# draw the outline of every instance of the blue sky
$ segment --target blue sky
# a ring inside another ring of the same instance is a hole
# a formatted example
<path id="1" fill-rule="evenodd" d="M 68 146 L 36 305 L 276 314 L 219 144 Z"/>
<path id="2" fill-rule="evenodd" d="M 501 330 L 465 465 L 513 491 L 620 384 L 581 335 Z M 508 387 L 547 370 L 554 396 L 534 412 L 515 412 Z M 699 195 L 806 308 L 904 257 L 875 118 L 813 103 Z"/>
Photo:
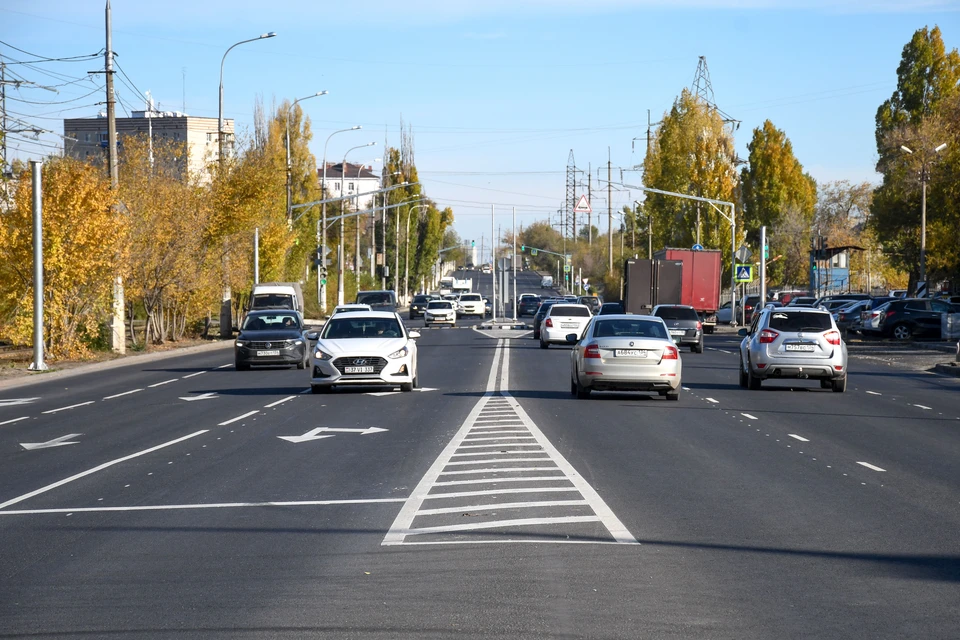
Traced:
<path id="1" fill-rule="evenodd" d="M 875 180 L 874 115 L 879 104 L 893 92 L 902 48 L 918 27 L 939 24 L 949 49 L 960 45 L 960 3 L 956 0 L 545 0 L 309 2 L 113 0 L 114 49 L 120 66 L 139 91 L 150 90 L 162 108 L 216 118 L 219 63 L 225 49 L 235 42 L 274 30 L 278 37 L 239 46 L 228 55 L 225 70 L 225 111 L 241 129 L 249 127 L 257 94 L 268 104 L 328 90 L 331 94 L 302 103 L 314 126 L 313 150 L 320 163 L 325 138 L 333 130 L 360 123 L 364 129 L 332 138 L 327 157 L 339 160 L 347 148 L 375 140 L 378 146 L 349 156 L 355 163 L 381 157 L 384 139 L 397 146 L 401 119 L 413 127 L 417 165 L 429 196 L 454 209 L 457 229 L 466 240 L 490 235 L 490 203 L 505 215 L 515 205 L 521 225 L 546 217 L 562 205 L 567 154 L 573 149 L 578 169 L 593 168 L 594 185 L 609 148 L 615 175 L 642 162 L 645 130 L 648 108 L 656 122 L 694 77 L 699 55 L 707 57 L 717 105 L 742 122 L 735 140 L 743 158 L 753 129 L 769 118 L 790 137 L 799 161 L 817 180 Z M 98 52 L 103 46 L 103 0 L 4 0 L 0 6 L 0 41 L 42 56 L 65 57 Z M 103 98 L 90 80 L 51 93 L 33 88 L 10 92 L 9 108 L 21 119 L 62 133 L 61 117 L 94 116 Z M 76 78 L 103 66 L 98 61 L 37 66 Z M 18 142 L 12 157 L 41 156 L 48 148 Z M 137 93 L 121 82 L 116 85 L 123 103 L 142 109 Z M 21 66 L 17 73 L 48 85 L 63 82 Z M 617 208 L 640 194 L 615 191 L 612 205 Z M 21 61 L 27 56 L 0 44 L 1 55 Z M 27 104 L 23 99 L 39 102 L 76 100 L 62 105 Z M 640 173 L 627 171 L 625 181 L 640 181 Z M 593 209 L 607 208 L 599 194 Z"/>

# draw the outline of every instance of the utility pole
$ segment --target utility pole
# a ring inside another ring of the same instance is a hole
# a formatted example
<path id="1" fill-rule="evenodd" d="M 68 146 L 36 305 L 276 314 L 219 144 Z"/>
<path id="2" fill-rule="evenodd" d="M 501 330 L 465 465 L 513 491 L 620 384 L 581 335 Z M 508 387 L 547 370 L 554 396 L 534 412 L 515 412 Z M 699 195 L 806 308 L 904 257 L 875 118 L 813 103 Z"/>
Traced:
<path id="1" fill-rule="evenodd" d="M 608 178 L 607 176 L 608 191 L 608 273 L 613 273 L 613 247 L 612 224 L 612 188 L 611 179 L 612 167 L 610 155 L 610 148 L 608 145 Z"/>
<path id="2" fill-rule="evenodd" d="M 116 190 L 118 186 L 117 145 L 117 134 L 116 127 L 113 59 L 112 42 L 112 15 L 110 1 L 107 0 L 105 8 L 105 30 L 106 34 L 105 67 L 107 120 L 108 134 L 108 163 L 111 189 Z M 124 288 L 122 276 L 116 275 L 113 286 L 113 308 L 111 334 L 111 346 L 113 351 L 121 354 L 125 353 L 126 342 Z"/>
<path id="3" fill-rule="evenodd" d="M 590 163 L 588 163 L 588 202 L 592 203 L 592 167 Z M 592 204 L 588 213 L 588 245 L 592 247 Z"/>
<path id="4" fill-rule="evenodd" d="M 49 369 L 44 361 L 43 310 L 43 254 L 42 231 L 42 161 L 31 161 L 32 185 L 34 271 L 33 275 L 34 293 L 33 344 L 34 359 L 29 368 L 30 370 L 41 371 Z"/>

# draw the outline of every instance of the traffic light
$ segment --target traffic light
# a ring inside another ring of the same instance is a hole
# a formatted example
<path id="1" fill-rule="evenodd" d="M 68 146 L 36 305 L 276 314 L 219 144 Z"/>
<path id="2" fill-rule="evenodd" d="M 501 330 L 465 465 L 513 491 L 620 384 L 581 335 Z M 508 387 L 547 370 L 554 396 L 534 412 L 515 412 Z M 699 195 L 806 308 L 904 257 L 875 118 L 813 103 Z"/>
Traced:
<path id="1" fill-rule="evenodd" d="M 525 250 L 525 245 L 522 244 L 521 247 L 521 252 L 524 252 Z"/>
<path id="2" fill-rule="evenodd" d="M 475 240 L 471 240 L 471 248 L 475 248 Z"/>
<path id="3" fill-rule="evenodd" d="M 318 270 L 318 277 L 320 284 L 325 285 L 327 282 L 327 268 L 324 266 L 320 266 Z"/>
<path id="4" fill-rule="evenodd" d="M 769 244 L 765 244 L 763 248 L 763 255 L 765 260 L 768 260 L 770 256 L 769 251 Z"/>

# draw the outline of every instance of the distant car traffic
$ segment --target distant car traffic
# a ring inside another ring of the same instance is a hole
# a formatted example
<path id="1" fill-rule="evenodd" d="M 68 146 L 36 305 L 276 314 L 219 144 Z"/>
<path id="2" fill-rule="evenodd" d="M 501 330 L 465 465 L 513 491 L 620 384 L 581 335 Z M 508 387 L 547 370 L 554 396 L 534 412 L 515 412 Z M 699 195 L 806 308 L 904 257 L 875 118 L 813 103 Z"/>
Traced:
<path id="1" fill-rule="evenodd" d="M 367 312 L 372 310 L 369 304 L 345 304 L 343 305 L 339 305 L 335 307 L 331 316 L 341 313 L 346 313 L 367 311 Z"/>
<path id="2" fill-rule="evenodd" d="M 740 347 L 739 386 L 757 391 L 765 379 L 817 379 L 822 388 L 830 388 L 836 392 L 845 392 L 847 380 L 847 349 L 830 313 L 821 309 L 787 307 L 760 310 L 749 328 L 740 329 L 739 335 L 743 336 Z"/>
<path id="3" fill-rule="evenodd" d="M 401 391 L 408 392 L 418 386 L 417 346 L 415 340 L 420 334 L 415 331 L 407 332 L 398 314 L 387 312 L 346 313 L 329 319 L 321 332 L 312 336 L 308 333 L 307 337 L 317 337 L 317 342 L 311 360 L 312 367 L 310 383 L 312 393 L 323 393 L 340 386 L 399 386 Z"/>
<path id="4" fill-rule="evenodd" d="M 374 311 L 395 312 L 397 307 L 397 300 L 395 292 L 391 290 L 378 290 L 374 291 L 358 291 L 355 302 L 359 304 L 368 304 Z"/>
<path id="5" fill-rule="evenodd" d="M 596 315 L 599 311 L 603 303 L 602 299 L 598 296 L 580 296 L 577 300 L 577 304 L 582 304 L 591 309 L 592 313 Z"/>
<path id="6" fill-rule="evenodd" d="M 703 327 L 698 314 L 692 306 L 680 305 L 658 305 L 653 308 L 651 315 L 661 318 L 666 326 L 671 337 L 678 346 L 690 346 L 691 353 L 703 353 L 704 342 L 703 333 Z"/>
<path id="7" fill-rule="evenodd" d="M 941 316 L 945 313 L 959 313 L 960 309 L 943 301 L 934 299 L 899 299 L 888 302 L 883 313 L 879 318 L 879 333 L 885 337 L 897 340 L 906 340 L 916 337 L 941 337 Z"/>
<path id="8" fill-rule="evenodd" d="M 535 295 L 531 295 L 529 296 L 522 296 L 519 302 L 517 315 L 520 317 L 527 315 L 534 316 L 541 303 L 540 297 Z"/>
<path id="9" fill-rule="evenodd" d="M 414 319 L 423 315 L 425 309 L 430 301 L 438 298 L 437 296 L 426 294 L 419 294 L 414 296 L 409 309 L 409 319 Z"/>
<path id="10" fill-rule="evenodd" d="M 307 349 L 302 318 L 298 312 L 281 310 L 261 310 L 249 312 L 245 318 L 235 342 L 235 367 L 238 371 L 249 370 L 252 365 L 290 365 L 304 370 L 307 359 Z"/>
<path id="11" fill-rule="evenodd" d="M 571 393 L 581 399 L 588 398 L 592 391 L 655 391 L 668 400 L 678 401 L 682 382 L 682 365 L 678 347 L 674 344 L 662 319 L 654 316 L 632 315 L 606 315 L 595 318 L 578 342 L 574 333 L 567 335 L 568 341 L 576 343 L 571 354 Z"/>
<path id="12" fill-rule="evenodd" d="M 579 339 L 593 315 L 590 309 L 584 305 L 561 302 L 551 306 L 545 314 L 539 334 L 540 348 L 545 349 L 552 344 L 568 344 L 567 335 L 576 334 Z"/>
<path id="13" fill-rule="evenodd" d="M 485 314 L 485 307 L 483 299 L 481 295 L 476 293 L 464 293 L 459 296 L 457 313 L 461 316 L 466 316 L 470 315 L 482 318 Z"/>
<path id="14" fill-rule="evenodd" d="M 451 301 L 445 300 L 435 300 L 428 303 L 424 313 L 424 325 L 441 324 L 449 324 L 455 326 L 457 315 L 456 307 Z"/>
<path id="15" fill-rule="evenodd" d="M 604 302 L 597 313 L 599 316 L 608 315 L 623 314 L 624 311 L 622 303 L 618 302 Z"/>

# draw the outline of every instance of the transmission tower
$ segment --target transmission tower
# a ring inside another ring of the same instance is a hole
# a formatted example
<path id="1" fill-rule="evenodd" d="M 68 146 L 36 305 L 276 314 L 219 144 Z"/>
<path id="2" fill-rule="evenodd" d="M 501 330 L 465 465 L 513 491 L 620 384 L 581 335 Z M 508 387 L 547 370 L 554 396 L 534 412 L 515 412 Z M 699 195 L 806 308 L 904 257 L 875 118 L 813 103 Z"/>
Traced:
<path id="1" fill-rule="evenodd" d="M 730 125 L 733 130 L 737 130 L 741 122 L 734 118 L 719 108 L 715 102 L 715 98 L 707 62 L 705 56 L 699 56 L 697 68 L 691 89 L 692 93 L 699 99 L 703 101 L 721 116 L 725 124 Z"/>
<path id="2" fill-rule="evenodd" d="M 566 189 L 564 225 L 562 231 L 565 237 L 571 237 L 575 242 L 577 230 L 575 209 L 576 203 L 576 170 L 573 151 L 571 148 L 568 158 L 568 163 L 566 171 Z"/>

